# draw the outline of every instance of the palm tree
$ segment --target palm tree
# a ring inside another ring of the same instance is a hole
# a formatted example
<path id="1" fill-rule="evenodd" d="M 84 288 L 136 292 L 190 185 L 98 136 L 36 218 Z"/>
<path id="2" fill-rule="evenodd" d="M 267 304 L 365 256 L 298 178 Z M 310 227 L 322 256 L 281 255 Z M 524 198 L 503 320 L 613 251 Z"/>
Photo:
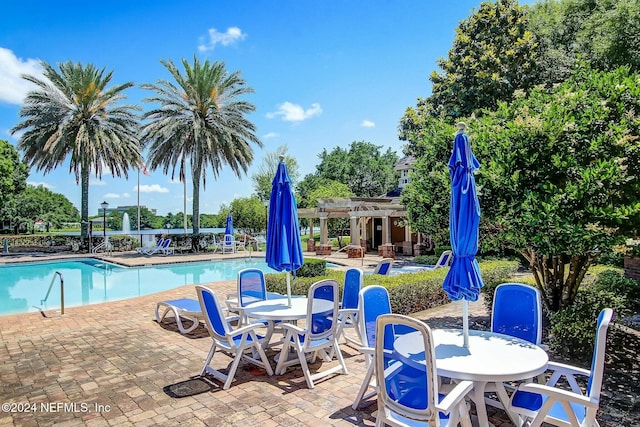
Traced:
<path id="1" fill-rule="evenodd" d="M 199 234 L 199 203 L 200 181 L 206 186 L 207 168 L 211 166 L 215 179 L 226 164 L 239 177 L 245 173 L 253 160 L 252 142 L 262 148 L 262 144 L 255 134 L 255 126 L 244 116 L 255 110 L 254 105 L 238 98 L 253 91 L 240 76 L 240 72 L 227 73 L 224 62 L 201 62 L 194 56 L 193 65 L 183 58 L 184 76 L 171 61 L 161 60 L 177 84 L 161 79 L 156 85 L 146 84 L 141 87 L 157 93 L 144 101 L 160 104 L 159 108 L 148 111 L 143 117 L 146 121 L 141 138 L 145 145 L 149 145 L 148 160 L 150 169 L 161 167 L 166 175 L 171 167 L 173 179 L 177 168 L 180 180 L 184 182 L 186 178 L 186 162 L 190 164 L 193 187 L 193 212 L 192 223 L 194 236 Z"/>
<path id="2" fill-rule="evenodd" d="M 36 89 L 28 93 L 19 114 L 24 120 L 11 129 L 11 134 L 24 130 L 17 147 L 22 151 L 27 164 L 46 174 L 55 169 L 70 157 L 70 171 L 75 174 L 76 182 L 81 184 L 81 236 L 85 242 L 88 235 L 88 211 L 89 177 L 92 172 L 100 179 L 105 168 L 115 176 L 128 178 L 128 169 L 141 163 L 138 134 L 138 118 L 133 111 L 140 108 L 130 105 L 115 105 L 125 98 L 123 91 L 133 86 L 130 82 L 108 88 L 113 72 L 105 73 L 105 68 L 99 69 L 92 64 L 84 65 L 69 61 L 58 64 L 59 72 L 46 62 L 41 62 L 45 79 L 25 74 L 21 77 L 36 85 Z"/>

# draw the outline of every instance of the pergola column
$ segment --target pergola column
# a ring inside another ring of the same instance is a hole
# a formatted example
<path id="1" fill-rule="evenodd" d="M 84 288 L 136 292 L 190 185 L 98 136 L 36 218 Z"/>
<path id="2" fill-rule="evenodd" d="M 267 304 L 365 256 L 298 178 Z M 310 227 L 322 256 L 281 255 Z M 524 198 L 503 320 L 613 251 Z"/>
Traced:
<path id="1" fill-rule="evenodd" d="M 328 243 L 328 214 L 326 213 L 319 213 L 320 227 L 320 244 L 323 245 Z"/>
<path id="2" fill-rule="evenodd" d="M 355 216 L 350 216 L 350 234 L 351 244 L 353 245 L 360 246 L 358 228 L 357 217 Z"/>

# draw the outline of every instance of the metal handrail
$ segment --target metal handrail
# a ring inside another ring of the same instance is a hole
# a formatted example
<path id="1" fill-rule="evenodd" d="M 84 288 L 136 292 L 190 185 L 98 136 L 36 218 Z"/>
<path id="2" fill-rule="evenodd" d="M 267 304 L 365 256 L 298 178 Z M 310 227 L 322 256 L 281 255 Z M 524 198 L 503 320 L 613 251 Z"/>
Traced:
<path id="1" fill-rule="evenodd" d="M 60 283 L 61 291 L 60 289 L 61 303 L 61 314 L 64 315 L 64 281 L 63 276 L 60 272 L 56 271 L 53 277 L 47 292 L 45 298 L 41 300 L 41 305 L 45 304 L 49 296 L 55 281 L 56 277 L 56 275 L 58 275 L 60 279 Z"/>

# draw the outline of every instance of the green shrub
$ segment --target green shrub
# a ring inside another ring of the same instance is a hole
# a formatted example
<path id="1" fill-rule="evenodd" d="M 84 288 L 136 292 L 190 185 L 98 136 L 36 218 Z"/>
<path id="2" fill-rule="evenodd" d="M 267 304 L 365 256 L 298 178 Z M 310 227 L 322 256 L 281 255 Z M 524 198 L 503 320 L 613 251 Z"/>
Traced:
<path id="1" fill-rule="evenodd" d="M 414 263 L 424 265 L 435 265 L 439 259 L 440 255 L 419 255 L 421 256 L 416 256 L 414 259 Z"/>
<path id="2" fill-rule="evenodd" d="M 625 297 L 628 305 L 627 309 L 634 312 L 640 309 L 640 284 L 638 281 L 624 277 L 621 272 L 613 270 L 605 270 L 600 273 L 597 281 L 593 284 L 593 288 L 597 290 L 610 291 L 614 293 Z"/>
<path id="3" fill-rule="evenodd" d="M 447 273 L 447 267 L 431 271 L 403 274 L 396 276 L 370 275 L 364 275 L 364 286 L 375 285 L 384 286 L 389 292 L 392 310 L 396 314 L 410 314 L 447 303 L 450 301 L 442 288 L 442 284 Z M 518 263 L 513 261 L 489 261 L 480 263 L 480 267 L 485 283 L 499 283 L 510 277 L 517 271 Z M 339 282 L 341 293 L 344 283 L 344 271 L 333 269 L 327 269 L 326 275 L 318 277 L 302 277 L 298 275 L 296 279 L 292 281 L 292 293 L 296 295 L 307 295 L 309 287 L 317 281 L 325 279 L 333 279 Z M 286 277 L 284 273 L 268 274 L 265 277 L 268 291 L 286 294 Z"/>
<path id="4" fill-rule="evenodd" d="M 606 266 L 623 267 L 624 261 L 624 253 L 610 249 L 599 256 L 598 260 L 599 264 L 605 265 Z"/>
<path id="5" fill-rule="evenodd" d="M 624 316 L 628 313 L 626 296 L 617 293 L 597 286 L 580 288 L 572 306 L 551 314 L 550 341 L 551 349 L 559 355 L 584 362 L 588 362 L 592 357 L 595 340 L 595 330 L 597 318 L 601 310 L 605 308 L 612 308 L 617 317 Z"/>
<path id="6" fill-rule="evenodd" d="M 326 275 L 326 260 L 313 258 L 306 258 L 303 265 L 296 271 L 296 276 L 303 277 L 317 277 Z"/>

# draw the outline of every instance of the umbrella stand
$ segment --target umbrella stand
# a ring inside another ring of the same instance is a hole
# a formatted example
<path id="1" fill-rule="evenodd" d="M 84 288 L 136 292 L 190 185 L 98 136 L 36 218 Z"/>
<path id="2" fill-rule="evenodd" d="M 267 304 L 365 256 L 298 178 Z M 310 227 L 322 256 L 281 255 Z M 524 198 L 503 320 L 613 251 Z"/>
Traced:
<path id="1" fill-rule="evenodd" d="M 468 300 L 462 299 L 462 305 L 463 327 L 463 345 L 465 348 L 469 348 L 469 325 L 468 304 Z"/>
<path id="2" fill-rule="evenodd" d="M 291 295 L 291 291 L 290 272 L 288 271 L 286 271 L 286 275 L 287 293 L 288 303 L 288 307 L 292 307 Z"/>

